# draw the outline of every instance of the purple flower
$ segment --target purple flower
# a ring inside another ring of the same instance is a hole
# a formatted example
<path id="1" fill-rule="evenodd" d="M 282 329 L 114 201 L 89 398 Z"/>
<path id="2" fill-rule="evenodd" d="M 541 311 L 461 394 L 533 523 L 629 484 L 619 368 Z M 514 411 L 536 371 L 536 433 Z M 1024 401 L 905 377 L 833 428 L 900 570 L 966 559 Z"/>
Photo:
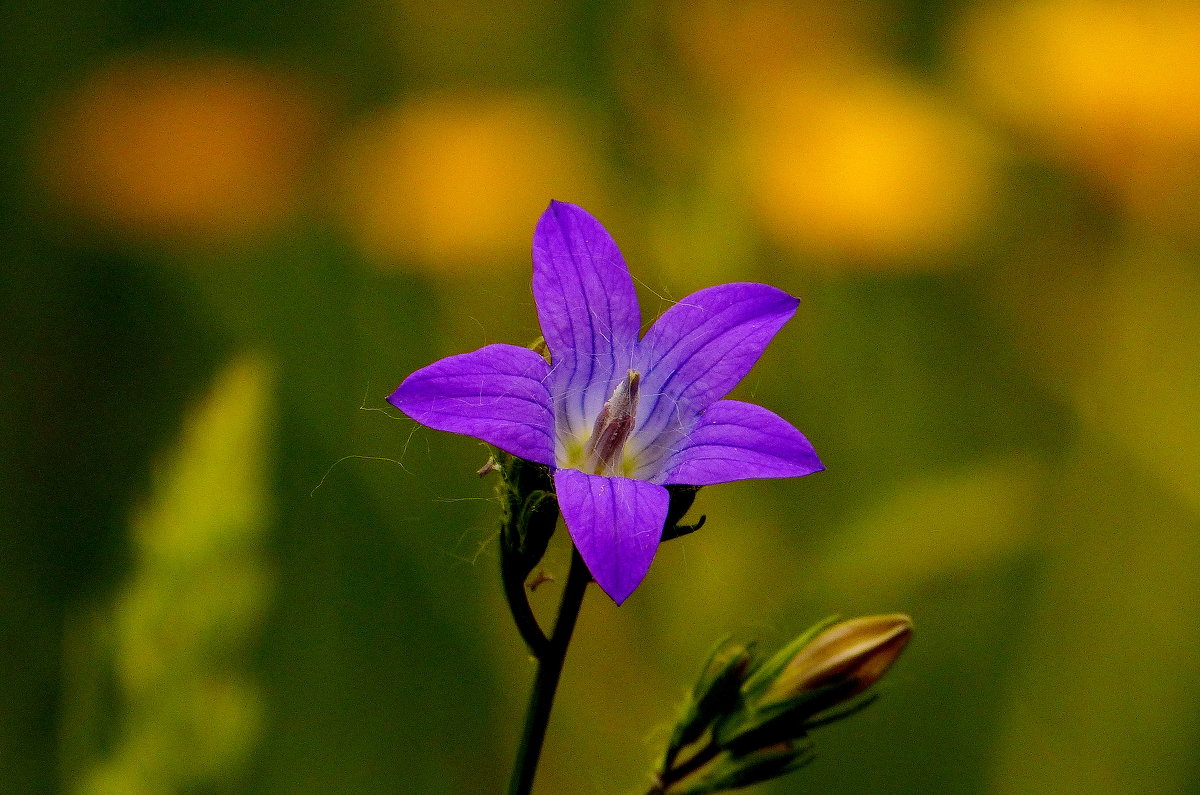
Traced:
<path id="1" fill-rule="evenodd" d="M 500 343 L 440 360 L 410 375 L 387 400 L 415 420 L 432 428 L 476 437 L 512 454 L 551 467 L 560 510 L 569 533 L 597 583 L 619 605 L 644 579 L 660 541 L 669 501 L 666 484 L 703 486 L 742 479 L 803 476 L 824 469 L 808 440 L 788 422 L 760 406 L 722 398 L 748 373 L 774 335 L 793 315 L 800 301 L 773 286 L 736 282 L 700 290 L 668 309 L 640 340 L 641 315 L 632 279 L 616 244 L 597 220 L 576 205 L 553 201 L 538 222 L 533 242 L 533 292 L 551 363 L 530 349 Z"/>

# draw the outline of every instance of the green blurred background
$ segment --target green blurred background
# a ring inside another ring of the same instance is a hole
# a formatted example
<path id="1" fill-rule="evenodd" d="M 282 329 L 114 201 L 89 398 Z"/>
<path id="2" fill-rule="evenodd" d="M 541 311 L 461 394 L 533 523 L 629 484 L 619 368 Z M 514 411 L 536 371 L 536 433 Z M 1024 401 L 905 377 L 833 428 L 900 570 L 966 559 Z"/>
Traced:
<path id="1" fill-rule="evenodd" d="M 378 0 L 15 0 L 0 7 L 0 756 L 3 792 L 494 792 L 506 777 L 533 668 L 508 620 L 497 580 L 493 486 L 474 477 L 487 452 L 475 441 L 418 428 L 382 400 L 407 373 L 443 355 L 536 336 L 528 250 L 535 220 L 551 197 L 581 203 L 607 224 L 632 266 L 648 319 L 696 288 L 732 280 L 765 280 L 804 298 L 800 311 L 736 394 L 784 414 L 813 440 L 829 471 L 802 480 L 737 483 L 700 492 L 705 530 L 663 547 L 646 583 L 621 609 L 591 593 L 567 665 L 538 783 L 545 793 L 636 792 L 707 649 L 727 632 L 774 648 L 826 614 L 911 613 L 917 634 L 871 710 L 819 733 L 816 764 L 764 792 L 1199 792 L 1200 411 L 1200 6 L 1126 0 L 613 3 Z M 561 582 L 567 555 L 560 542 L 546 561 Z M 543 614 L 557 603 L 552 583 L 532 597 Z"/>

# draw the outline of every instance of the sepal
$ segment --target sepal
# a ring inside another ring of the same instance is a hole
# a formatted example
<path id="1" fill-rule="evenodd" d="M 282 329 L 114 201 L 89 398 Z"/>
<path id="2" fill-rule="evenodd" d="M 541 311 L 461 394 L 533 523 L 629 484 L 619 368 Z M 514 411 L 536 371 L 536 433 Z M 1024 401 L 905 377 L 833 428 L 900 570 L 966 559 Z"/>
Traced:
<path id="1" fill-rule="evenodd" d="M 732 643 L 727 636 L 715 645 L 696 685 L 685 701 L 668 744 L 662 766 L 663 770 L 671 768 L 676 758 L 683 749 L 700 739 L 717 719 L 735 707 L 739 699 L 744 677 L 753 660 L 752 647 Z"/>
<path id="2" fill-rule="evenodd" d="M 501 524 L 502 565 L 506 570 L 510 569 L 514 577 L 522 581 L 530 574 L 544 556 L 558 519 L 558 508 L 548 467 L 509 454 L 500 450 L 495 450 L 492 456 L 501 477 L 497 490 L 502 509 Z"/>
<path id="3" fill-rule="evenodd" d="M 703 527 L 706 521 L 706 515 L 701 515 L 697 521 L 689 525 L 679 524 L 691 508 L 701 487 L 692 485 L 677 485 L 673 484 L 665 486 L 670 498 L 668 511 L 663 530 L 662 541 L 668 541 L 696 531 Z"/>
<path id="4" fill-rule="evenodd" d="M 664 795 L 704 795 L 742 788 L 778 777 L 798 769 L 811 762 L 814 757 L 810 741 L 805 740 L 798 742 L 783 742 L 771 747 L 757 749 L 745 754 L 730 751 L 720 754 L 690 777 L 663 790 Z"/>

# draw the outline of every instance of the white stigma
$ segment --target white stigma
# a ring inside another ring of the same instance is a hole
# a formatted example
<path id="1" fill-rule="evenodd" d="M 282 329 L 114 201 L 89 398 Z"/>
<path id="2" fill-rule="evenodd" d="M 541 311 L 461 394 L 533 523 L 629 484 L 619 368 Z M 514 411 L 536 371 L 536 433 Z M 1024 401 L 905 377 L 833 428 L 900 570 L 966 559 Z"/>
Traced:
<path id="1" fill-rule="evenodd" d="M 616 388 L 598 415 L 591 435 L 585 449 L 587 464 L 593 474 L 611 476 L 619 474 L 625 446 L 635 424 L 640 375 L 637 371 L 629 370 L 627 375 Z"/>

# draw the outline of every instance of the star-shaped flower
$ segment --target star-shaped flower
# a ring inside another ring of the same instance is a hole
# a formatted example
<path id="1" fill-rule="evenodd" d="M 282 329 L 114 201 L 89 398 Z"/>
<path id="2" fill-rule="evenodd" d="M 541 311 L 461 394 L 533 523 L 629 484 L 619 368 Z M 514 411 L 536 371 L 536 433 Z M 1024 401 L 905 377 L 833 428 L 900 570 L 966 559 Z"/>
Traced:
<path id="1" fill-rule="evenodd" d="M 475 351 L 442 359 L 410 375 L 387 400 L 413 419 L 432 428 L 476 437 L 516 456 L 551 467 L 560 510 L 569 533 L 597 584 L 620 605 L 644 579 L 660 542 L 669 502 L 667 484 L 704 486 L 741 479 L 802 476 L 824 469 L 808 440 L 787 421 L 757 405 L 722 398 L 749 372 L 777 331 L 795 314 L 799 300 L 764 283 L 734 283 L 702 289 L 674 305 L 639 339 L 641 316 L 632 278 L 613 239 L 597 220 L 576 205 L 554 201 L 539 219 L 533 242 L 533 292 L 551 363 L 531 349 L 496 343 Z"/>

